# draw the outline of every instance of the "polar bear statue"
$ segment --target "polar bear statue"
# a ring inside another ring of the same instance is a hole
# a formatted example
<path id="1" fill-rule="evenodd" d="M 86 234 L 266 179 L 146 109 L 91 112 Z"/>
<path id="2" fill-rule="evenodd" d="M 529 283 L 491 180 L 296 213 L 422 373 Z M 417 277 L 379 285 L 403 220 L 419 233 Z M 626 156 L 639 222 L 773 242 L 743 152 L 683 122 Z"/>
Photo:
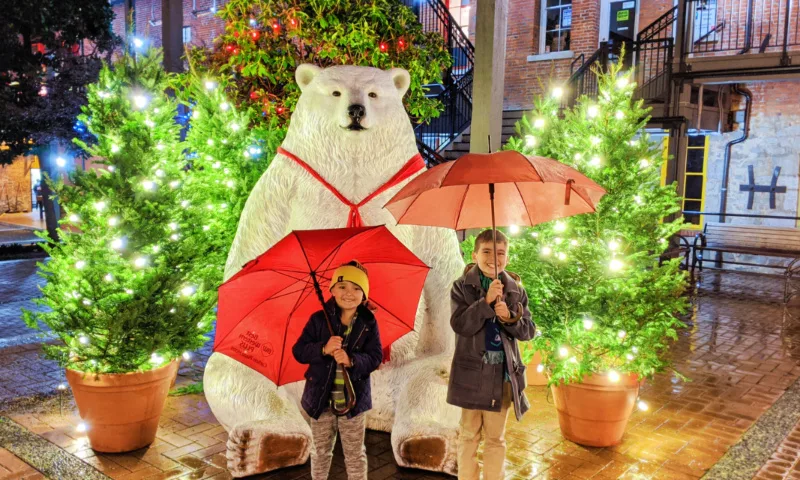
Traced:
<path id="1" fill-rule="evenodd" d="M 351 224 L 355 216 L 365 225 L 387 225 L 394 235 L 431 268 L 417 312 L 414 330 L 393 344 L 389 361 L 372 375 L 373 409 L 368 413 L 367 428 L 390 432 L 394 455 L 398 465 L 456 474 L 456 439 L 460 410 L 446 403 L 447 378 L 454 347 L 454 334 L 449 324 L 451 284 L 464 269 L 455 232 L 440 228 L 399 225 L 383 206 L 408 180 L 400 182 L 354 210 L 332 192 L 330 186 L 355 205 L 382 187 L 418 155 L 414 133 L 401 101 L 411 82 L 408 72 L 402 69 L 382 70 L 368 67 L 336 66 L 324 69 L 309 64 L 298 66 L 295 77 L 302 91 L 281 149 L 248 197 L 226 265 L 226 279 L 293 230 L 341 228 Z M 311 445 L 311 434 L 307 416 L 300 406 L 303 381 L 278 388 L 271 381 L 243 364 L 216 352 L 208 360 L 204 376 L 205 394 L 214 414 L 229 433 L 227 455 L 229 469 L 236 478 L 307 462 Z"/>

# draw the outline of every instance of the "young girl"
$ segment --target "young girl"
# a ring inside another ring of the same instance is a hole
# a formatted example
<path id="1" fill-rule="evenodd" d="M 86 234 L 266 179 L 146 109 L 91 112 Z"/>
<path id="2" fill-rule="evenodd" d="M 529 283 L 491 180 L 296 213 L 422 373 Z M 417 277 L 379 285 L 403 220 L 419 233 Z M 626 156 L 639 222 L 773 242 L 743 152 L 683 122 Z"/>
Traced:
<path id="1" fill-rule="evenodd" d="M 379 367 L 383 357 L 378 328 L 373 314 L 366 306 L 369 293 L 368 271 L 356 261 L 352 261 L 334 270 L 330 287 L 332 298 L 324 305 L 335 334 L 330 333 L 322 309 L 312 315 L 293 349 L 293 355 L 298 362 L 309 365 L 301 405 L 311 418 L 313 445 L 311 452 L 312 480 L 326 480 L 329 474 L 337 432 L 341 434 L 348 480 L 367 480 L 367 457 L 364 443 L 365 431 L 365 412 L 372 408 L 370 374 Z M 332 406 L 341 412 L 347 403 L 344 381 L 340 366 L 346 368 L 351 379 L 356 400 L 355 406 L 343 416 L 333 415 Z"/>

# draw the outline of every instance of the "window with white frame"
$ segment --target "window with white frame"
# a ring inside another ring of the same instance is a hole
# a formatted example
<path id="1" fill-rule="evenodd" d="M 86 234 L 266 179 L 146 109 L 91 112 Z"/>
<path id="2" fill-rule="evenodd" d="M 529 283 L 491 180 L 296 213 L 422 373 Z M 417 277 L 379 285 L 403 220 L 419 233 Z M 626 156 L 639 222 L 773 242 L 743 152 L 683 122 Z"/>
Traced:
<path id="1" fill-rule="evenodd" d="M 191 43 L 192 37 L 191 26 L 185 26 L 182 28 L 182 32 L 183 44 L 187 44 Z"/>
<path id="2" fill-rule="evenodd" d="M 570 40 L 572 20 L 572 0 L 542 0 L 542 6 L 540 30 L 540 54 L 565 51 L 570 50 Z"/>

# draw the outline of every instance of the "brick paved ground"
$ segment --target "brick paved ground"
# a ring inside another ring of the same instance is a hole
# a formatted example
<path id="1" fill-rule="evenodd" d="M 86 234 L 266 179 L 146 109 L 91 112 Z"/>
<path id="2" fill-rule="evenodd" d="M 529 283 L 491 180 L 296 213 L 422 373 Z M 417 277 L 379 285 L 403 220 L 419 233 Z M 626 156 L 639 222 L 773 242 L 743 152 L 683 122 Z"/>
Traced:
<path id="1" fill-rule="evenodd" d="M 0 262 L 0 345 L 16 337 L 25 336 L 32 336 L 33 332 L 24 325 L 21 315 L 21 308 L 34 310 L 38 308 L 31 300 L 41 295 L 38 286 L 43 284 L 44 280 L 36 274 L 37 269 L 36 264 L 44 259 L 27 259 Z"/>
<path id="2" fill-rule="evenodd" d="M 33 480 L 44 479 L 45 477 L 35 469 L 31 467 L 7 450 L 0 448 L 0 479 L 5 480 L 18 479 Z"/>
<path id="3" fill-rule="evenodd" d="M 784 440 L 778 449 L 756 475 L 755 480 L 780 480 L 785 479 L 800 480 L 800 422 Z"/>
<path id="4" fill-rule="evenodd" d="M 562 439 L 555 410 L 544 386 L 527 389 L 533 407 L 522 423 L 509 421 L 508 479 L 692 479 L 701 477 L 755 421 L 800 375 L 800 307 L 785 308 L 781 302 L 782 287 L 781 278 L 729 273 L 722 275 L 706 271 L 693 304 L 689 328 L 683 332 L 672 353 L 678 371 L 692 379 L 684 383 L 668 372 L 645 383 L 640 396 L 651 405 L 648 412 L 634 412 L 622 444 L 612 448 L 584 448 Z M 169 397 L 156 442 L 148 448 L 124 455 L 96 455 L 74 428 L 79 421 L 67 392 L 60 412 L 58 396 L 21 405 L 0 406 L 0 412 L 114 478 L 231 478 L 225 470 L 224 452 L 227 435 L 217 423 L 202 395 Z M 36 348 L 16 347 L 17 351 L 0 350 L 0 385 L 13 394 L 51 390 L 60 373 L 52 364 L 36 359 Z M 402 471 L 393 464 L 388 434 L 369 432 L 370 480 L 392 479 L 446 478 L 417 471 Z M 307 466 L 272 473 L 258 478 L 283 479 L 309 478 Z M 182 368 L 182 384 L 199 375 L 208 349 L 195 357 L 196 365 Z M 786 439 L 795 460 L 775 457 L 794 468 L 800 446 L 800 432 Z M 344 478 L 341 453 L 337 454 L 333 479 Z M 770 478 L 767 465 L 761 478 Z"/>

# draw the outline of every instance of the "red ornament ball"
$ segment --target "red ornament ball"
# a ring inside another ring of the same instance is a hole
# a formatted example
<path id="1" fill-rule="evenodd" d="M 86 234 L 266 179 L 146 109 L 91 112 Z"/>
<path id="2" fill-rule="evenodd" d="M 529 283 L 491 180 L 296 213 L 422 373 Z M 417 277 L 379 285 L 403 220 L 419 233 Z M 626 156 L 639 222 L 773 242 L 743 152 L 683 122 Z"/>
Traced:
<path id="1" fill-rule="evenodd" d="M 234 50 L 234 46 L 229 44 L 225 46 L 225 51 L 229 53 L 232 53 Z"/>
<path id="2" fill-rule="evenodd" d="M 253 41 L 257 41 L 260 37 L 260 32 L 257 30 L 253 30 L 250 32 L 250 36 Z"/>
<path id="3" fill-rule="evenodd" d="M 285 110 L 285 108 L 281 106 L 280 106 L 276 108 L 276 112 L 279 114 L 283 114 Z"/>
<path id="4" fill-rule="evenodd" d="M 249 96 L 251 100 L 255 100 L 257 99 L 259 95 L 258 92 L 254 91 L 253 91 L 251 92 L 250 92 Z"/>
<path id="5" fill-rule="evenodd" d="M 382 42 L 379 44 L 379 48 L 382 53 L 386 53 L 388 50 L 388 44 L 384 42 Z"/>

